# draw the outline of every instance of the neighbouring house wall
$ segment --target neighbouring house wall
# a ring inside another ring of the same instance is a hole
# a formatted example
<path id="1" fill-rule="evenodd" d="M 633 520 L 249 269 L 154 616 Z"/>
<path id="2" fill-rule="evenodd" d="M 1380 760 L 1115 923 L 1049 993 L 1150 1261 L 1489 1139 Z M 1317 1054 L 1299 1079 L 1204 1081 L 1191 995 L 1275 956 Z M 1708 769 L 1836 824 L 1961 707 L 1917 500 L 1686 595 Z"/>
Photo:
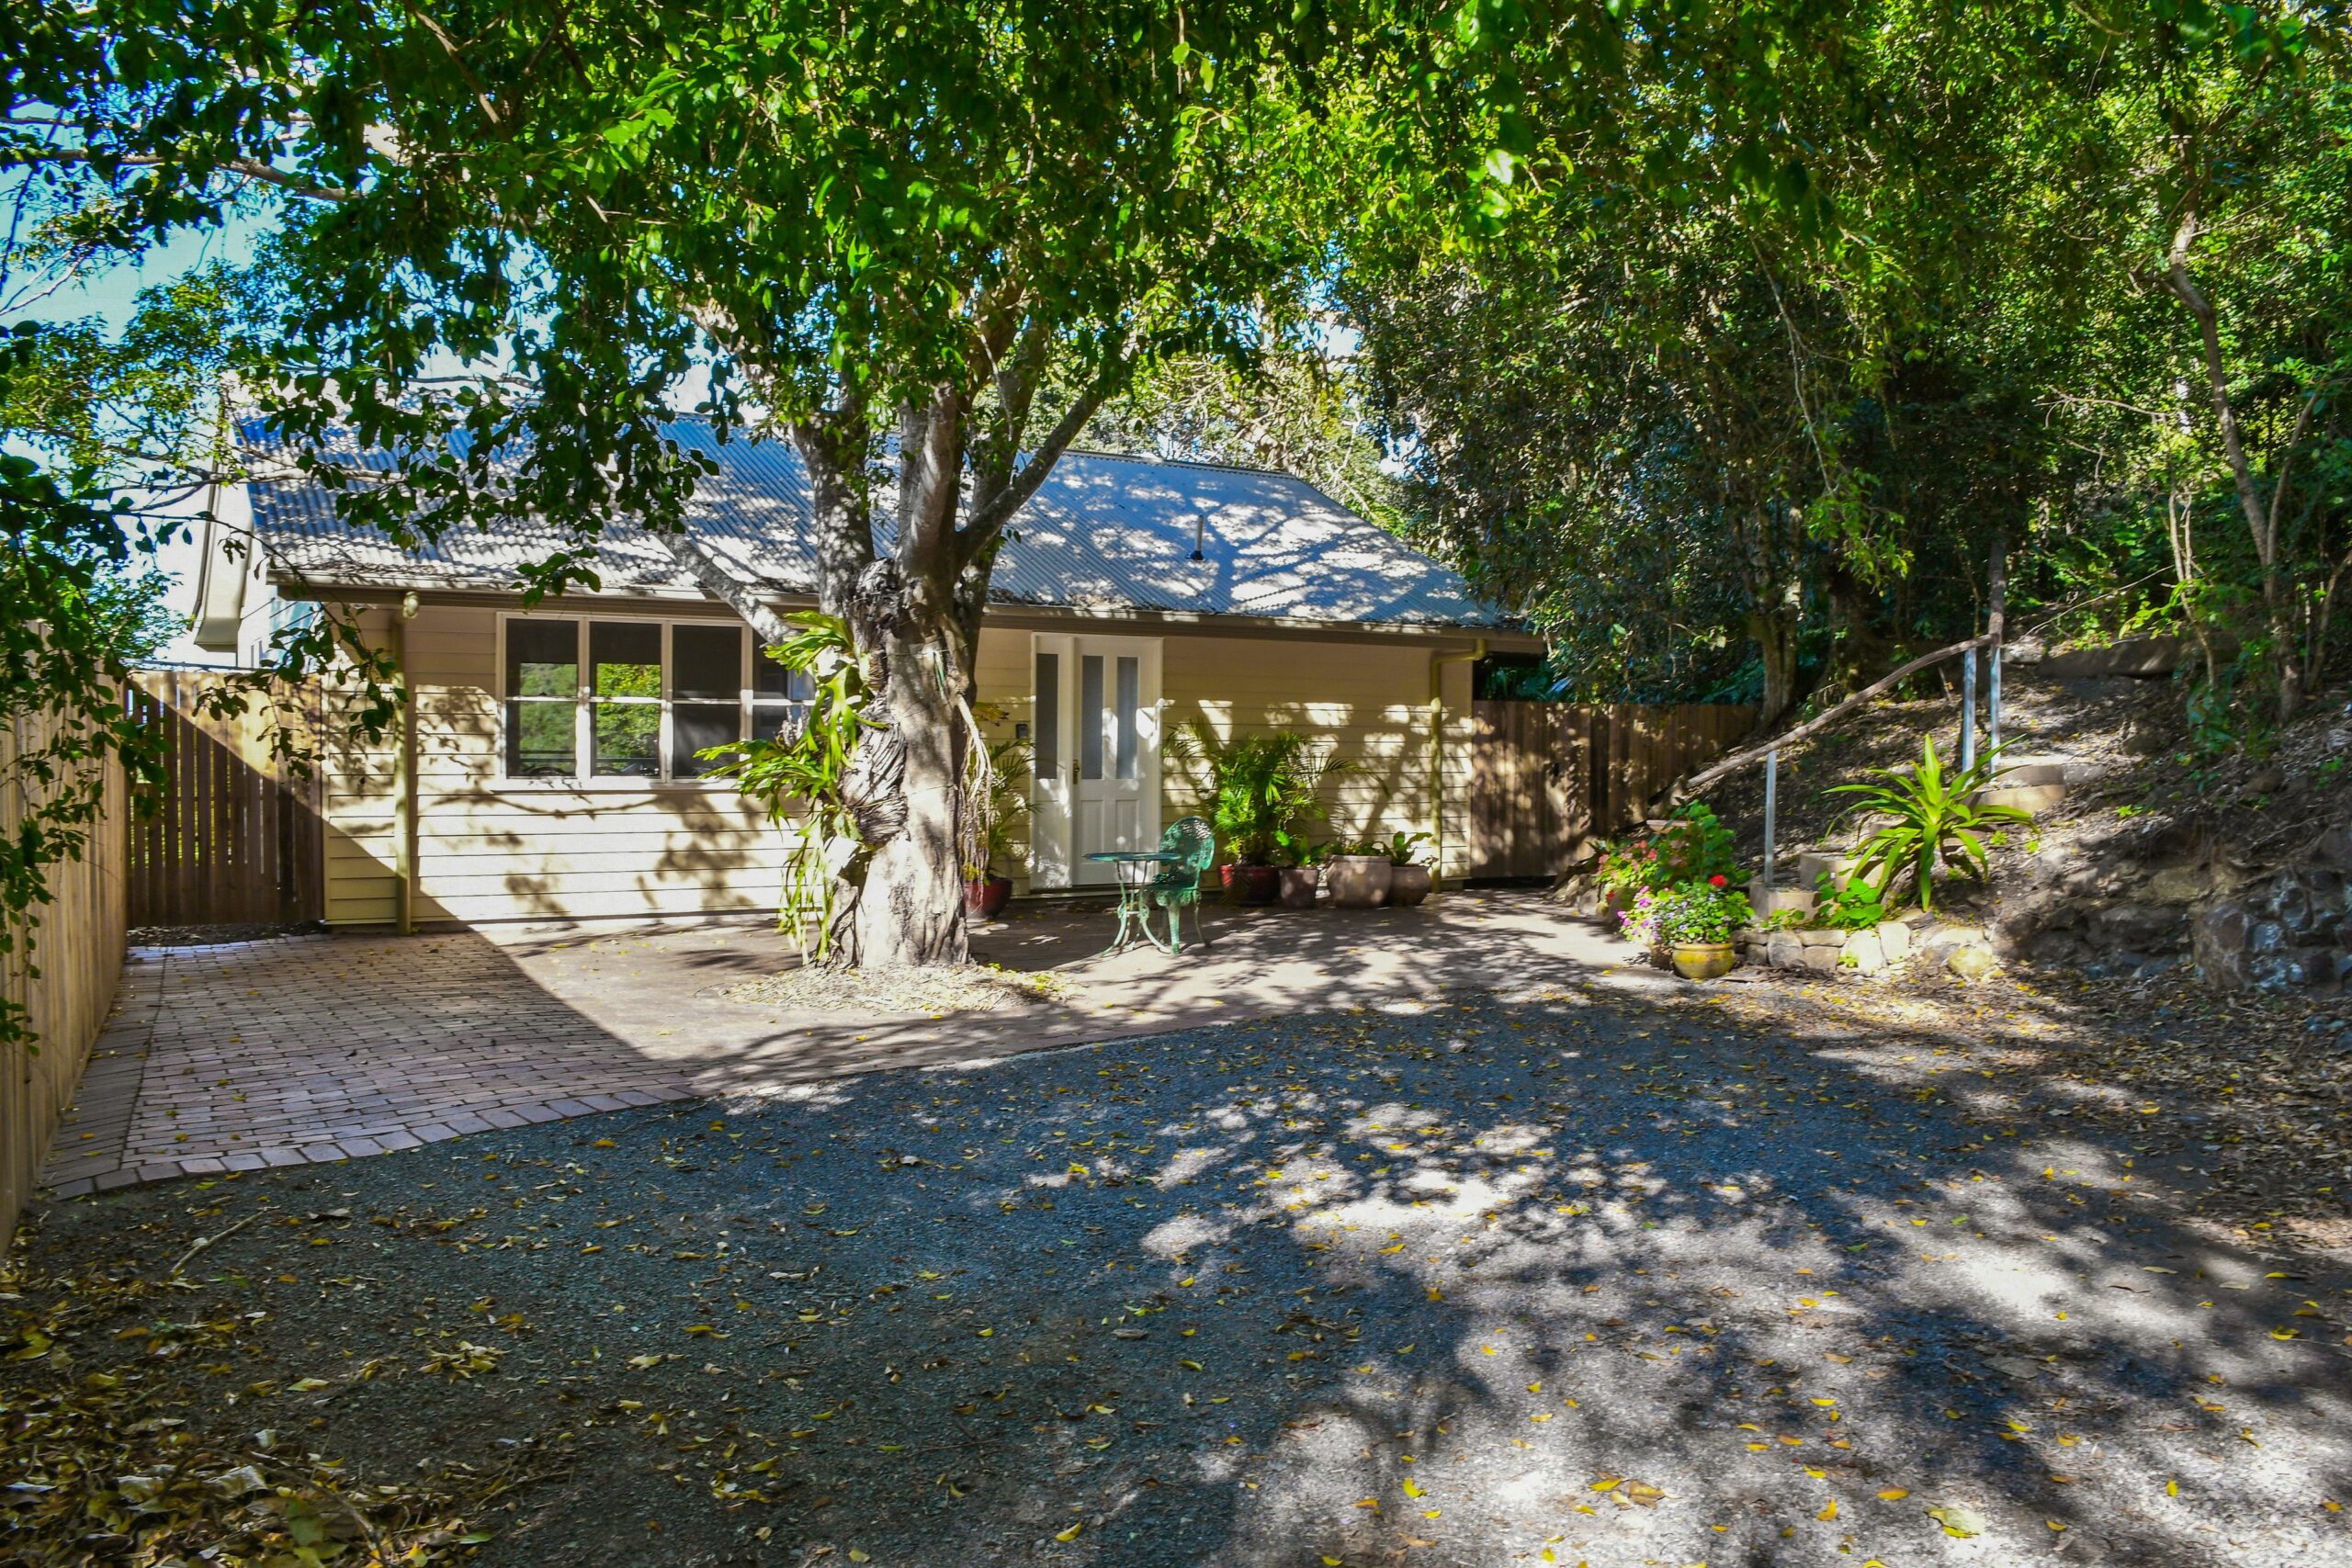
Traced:
<path id="1" fill-rule="evenodd" d="M 701 913 L 773 908 L 781 887 L 784 839 L 738 792 L 722 785 L 594 785 L 500 778 L 496 611 L 428 604 L 405 625 L 406 662 L 417 706 L 419 920 L 481 920 Z M 1428 830 L 1429 647 L 1373 641 L 1170 635 L 1162 638 L 1163 732 L 1199 716 L 1217 730 L 1288 728 L 1327 738 L 1334 754 L 1359 765 L 1325 782 L 1332 837 Z M 356 694 L 329 689 L 324 705 L 330 768 L 325 791 L 328 921 L 340 924 L 387 924 L 396 918 L 395 734 L 376 744 L 352 739 L 345 722 Z M 1032 639 L 1028 631 L 987 627 L 978 653 L 978 699 L 992 739 L 1032 718 Z M 1446 874 L 1465 874 L 1471 719 L 1469 667 L 1446 665 Z M 1162 825 L 1203 808 L 1191 782 L 1171 761 L 1162 763 Z M 362 622 L 380 646 L 392 636 L 391 612 L 370 609 Z M 1015 876 L 1025 887 L 1027 822 L 1016 827 Z M 550 604 L 548 614 L 594 613 Z"/>

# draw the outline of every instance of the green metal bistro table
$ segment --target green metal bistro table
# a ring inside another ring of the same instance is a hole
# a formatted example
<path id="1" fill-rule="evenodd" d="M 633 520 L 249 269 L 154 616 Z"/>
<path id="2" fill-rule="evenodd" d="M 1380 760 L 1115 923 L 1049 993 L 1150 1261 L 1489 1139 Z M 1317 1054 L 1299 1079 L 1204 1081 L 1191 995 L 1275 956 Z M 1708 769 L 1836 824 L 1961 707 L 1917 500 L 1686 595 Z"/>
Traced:
<path id="1" fill-rule="evenodd" d="M 1132 930 L 1160 951 L 1173 954 L 1180 951 L 1163 941 L 1152 931 L 1148 917 L 1153 906 L 1152 892 L 1163 868 L 1182 863 L 1184 855 L 1163 851 L 1090 852 L 1087 860 L 1114 865 L 1119 894 L 1116 933 L 1113 942 L 1099 956 L 1116 954 L 1133 944 Z"/>

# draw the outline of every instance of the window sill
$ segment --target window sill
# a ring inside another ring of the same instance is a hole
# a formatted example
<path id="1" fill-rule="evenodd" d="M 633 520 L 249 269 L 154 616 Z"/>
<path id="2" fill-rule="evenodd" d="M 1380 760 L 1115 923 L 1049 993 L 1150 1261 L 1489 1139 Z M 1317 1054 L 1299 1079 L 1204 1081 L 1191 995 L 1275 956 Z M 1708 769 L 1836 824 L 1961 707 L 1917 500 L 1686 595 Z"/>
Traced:
<path id="1" fill-rule="evenodd" d="M 717 793 L 736 788 L 733 780 L 711 779 L 662 780 L 625 777 L 514 777 L 500 775 L 490 781 L 492 787 L 502 790 L 543 793 L 565 792 L 571 793 L 615 794 L 670 792 Z"/>

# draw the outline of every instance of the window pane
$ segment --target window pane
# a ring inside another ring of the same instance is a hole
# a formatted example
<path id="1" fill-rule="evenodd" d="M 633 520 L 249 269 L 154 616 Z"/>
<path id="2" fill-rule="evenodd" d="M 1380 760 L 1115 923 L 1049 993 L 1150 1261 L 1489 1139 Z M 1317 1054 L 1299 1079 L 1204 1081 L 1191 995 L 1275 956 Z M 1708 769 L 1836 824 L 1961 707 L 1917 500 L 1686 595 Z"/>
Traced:
<path id="1" fill-rule="evenodd" d="M 657 698 L 661 697 L 661 626 L 649 623 L 591 622 L 589 633 L 592 694 L 598 696 Z"/>
<path id="2" fill-rule="evenodd" d="M 578 692 L 578 624 L 571 620 L 516 620 L 507 622 L 506 695 L 574 698 Z"/>
<path id="3" fill-rule="evenodd" d="M 752 714 L 752 733 L 756 738 L 774 740 L 784 728 L 788 718 L 797 715 L 805 719 L 808 709 L 807 704 L 770 703 L 763 702 L 754 705 Z"/>
<path id="4" fill-rule="evenodd" d="M 755 695 L 779 699 L 787 698 L 805 702 L 813 696 L 813 678 L 808 671 L 788 670 L 760 649 L 753 655 L 753 687 Z"/>
<path id="5" fill-rule="evenodd" d="M 662 709 L 657 703 L 595 704 L 591 708 L 595 774 L 653 778 L 659 776 L 659 745 Z"/>
<path id="6" fill-rule="evenodd" d="M 1081 659 L 1081 699 L 1080 711 L 1082 777 L 1090 781 L 1102 778 L 1104 683 L 1103 659 L 1098 655 L 1088 655 Z"/>
<path id="7" fill-rule="evenodd" d="M 1137 779 L 1137 716 L 1139 705 L 1139 659 L 1124 655 L 1117 660 L 1116 686 L 1116 773 L 1120 780 Z"/>
<path id="8" fill-rule="evenodd" d="M 1057 778 L 1060 765 L 1058 751 L 1058 702 L 1059 693 L 1058 655 L 1040 652 L 1035 657 L 1034 730 L 1035 773 L 1043 781 Z"/>
<path id="9" fill-rule="evenodd" d="M 569 777 L 577 775 L 576 703 L 572 701 L 552 702 L 509 701 L 507 705 L 506 774 L 511 777 Z"/>
<path id="10" fill-rule="evenodd" d="M 671 775 L 674 778 L 695 778 L 716 764 L 695 756 L 699 750 L 741 740 L 741 707 L 736 702 L 723 704 L 675 703 L 673 708 Z"/>
<path id="11" fill-rule="evenodd" d="M 737 699 L 741 689 L 742 630 L 729 626 L 674 625 L 672 634 L 673 671 L 672 694 L 675 699 Z"/>

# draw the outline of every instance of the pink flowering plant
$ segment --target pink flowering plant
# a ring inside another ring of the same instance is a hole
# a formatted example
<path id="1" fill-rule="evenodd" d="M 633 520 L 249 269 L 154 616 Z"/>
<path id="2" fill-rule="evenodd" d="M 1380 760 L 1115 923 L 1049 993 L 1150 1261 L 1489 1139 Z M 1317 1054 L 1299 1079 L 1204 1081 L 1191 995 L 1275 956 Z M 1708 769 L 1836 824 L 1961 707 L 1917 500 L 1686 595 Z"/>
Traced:
<path id="1" fill-rule="evenodd" d="M 1659 944 L 1659 914 L 1664 897 L 1653 888 L 1642 887 L 1635 892 L 1631 906 L 1619 912 L 1621 936 L 1645 951 L 1654 951 Z"/>
<path id="2" fill-rule="evenodd" d="M 1604 845 L 1596 877 L 1603 891 L 1649 890 L 1662 892 L 1684 884 L 1721 876 L 1727 881 L 1738 871 L 1733 850 L 1735 836 L 1703 802 L 1685 805 L 1656 835 L 1640 835 Z"/>
<path id="3" fill-rule="evenodd" d="M 1734 932 L 1753 920 L 1753 911 L 1746 894 L 1730 886 L 1728 874 L 1718 872 L 1706 879 L 1682 882 L 1658 898 L 1655 907 L 1656 941 L 1668 946 L 1691 946 L 1729 942 Z"/>

